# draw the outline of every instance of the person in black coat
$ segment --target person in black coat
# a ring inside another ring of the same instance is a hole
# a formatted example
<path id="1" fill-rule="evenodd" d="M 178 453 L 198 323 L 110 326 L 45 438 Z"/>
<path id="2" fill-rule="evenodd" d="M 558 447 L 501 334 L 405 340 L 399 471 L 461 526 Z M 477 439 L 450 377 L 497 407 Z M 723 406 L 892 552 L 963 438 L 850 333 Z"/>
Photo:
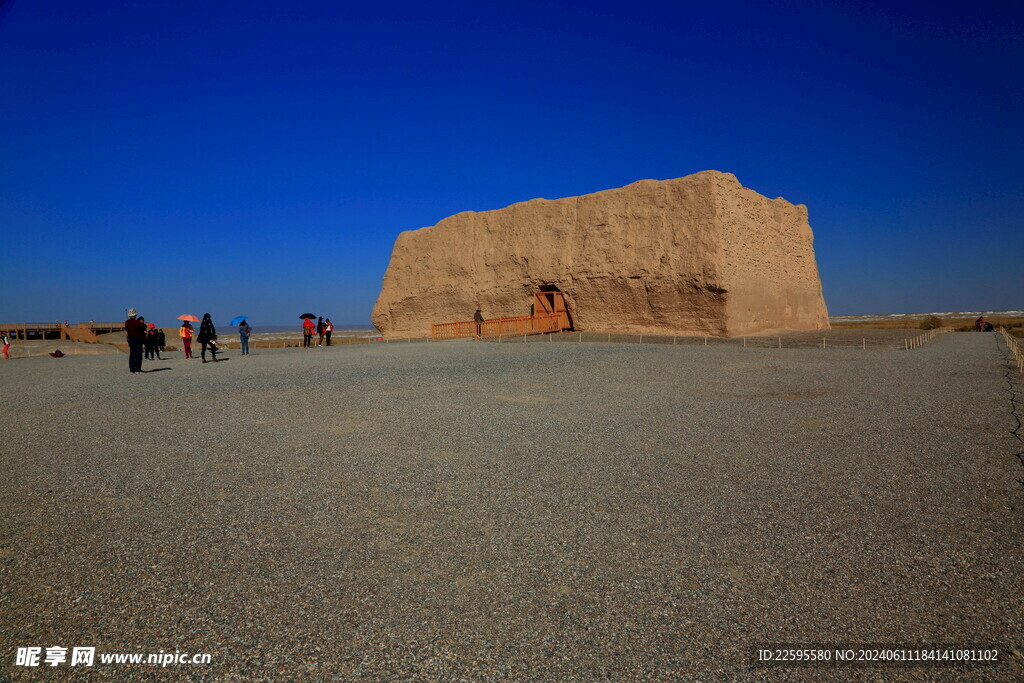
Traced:
<path id="1" fill-rule="evenodd" d="M 150 323 L 147 331 L 145 345 L 145 358 L 151 360 L 156 359 L 163 360 L 160 356 L 160 350 L 159 346 L 160 332 L 155 326 L 155 324 Z"/>
<path id="2" fill-rule="evenodd" d="M 210 314 L 206 312 L 201 323 L 197 339 L 201 345 L 201 354 L 203 362 L 207 362 L 206 357 L 206 350 L 210 350 L 214 362 L 217 361 L 216 355 L 217 351 L 216 343 L 217 335 Z"/>
<path id="3" fill-rule="evenodd" d="M 481 333 L 482 329 L 482 324 L 485 320 L 480 309 L 477 309 L 474 314 L 473 319 L 475 324 L 474 327 L 474 336 L 479 337 Z"/>

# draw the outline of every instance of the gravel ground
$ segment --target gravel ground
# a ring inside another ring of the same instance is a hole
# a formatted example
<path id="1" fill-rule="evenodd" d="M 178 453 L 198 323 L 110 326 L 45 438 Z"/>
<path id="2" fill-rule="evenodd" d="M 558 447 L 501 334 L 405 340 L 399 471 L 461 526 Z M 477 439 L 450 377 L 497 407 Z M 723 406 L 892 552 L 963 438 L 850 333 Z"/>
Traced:
<path id="1" fill-rule="evenodd" d="M 929 676 L 1020 680 L 1024 619 L 1021 582 L 1024 486 L 1010 392 L 1024 413 L 1024 387 L 1008 375 L 997 335 L 944 334 L 915 351 L 466 342 L 270 350 L 213 364 L 178 359 L 144 365 L 155 372 L 130 376 L 124 355 L 0 361 L 3 490 L 0 494 L 0 679 L 65 677 L 85 671 L 65 664 L 48 671 L 13 666 L 16 646 L 93 646 L 101 653 L 178 651 L 213 654 L 211 666 L 151 667 L 97 663 L 88 673 L 97 679 L 493 678 L 691 680 L 922 677 L 922 670 L 751 669 L 750 648 L 761 642 L 1001 643 L 1018 649 L 1005 664 L 987 670 L 930 669 Z"/>

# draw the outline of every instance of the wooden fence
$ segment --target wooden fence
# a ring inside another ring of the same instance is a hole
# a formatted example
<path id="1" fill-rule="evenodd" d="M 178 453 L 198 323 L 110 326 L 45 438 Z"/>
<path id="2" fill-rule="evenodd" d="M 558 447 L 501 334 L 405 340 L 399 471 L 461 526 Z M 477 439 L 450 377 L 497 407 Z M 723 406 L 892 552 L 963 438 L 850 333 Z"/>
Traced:
<path id="1" fill-rule="evenodd" d="M 830 337 L 826 334 L 816 339 L 808 336 L 777 336 L 727 337 L 705 336 L 632 334 L 609 332 L 554 332 L 537 337 L 523 338 L 521 342 L 593 342 L 650 345 L 738 346 L 742 348 L 857 348 L 861 349 L 910 350 L 918 348 L 941 333 L 950 332 L 953 328 L 940 328 L 906 339 L 895 337 L 882 340 L 865 337 L 849 339 Z M 500 337 L 490 341 L 502 342 L 512 340 Z"/>
<path id="2" fill-rule="evenodd" d="M 475 338 L 476 334 L 475 330 L 478 324 L 473 321 L 461 321 L 449 323 L 435 324 L 431 326 L 431 339 L 434 341 L 444 341 L 465 338 Z"/>
<path id="3" fill-rule="evenodd" d="M 1019 338 L 1014 337 L 1004 328 L 1000 328 L 1000 332 L 1013 356 L 1016 369 L 1020 374 L 1022 379 L 1024 379 L 1024 345 Z"/>
<path id="4" fill-rule="evenodd" d="M 564 316 L 560 314 L 552 314 L 548 315 L 526 316 L 492 319 L 480 324 L 478 339 L 494 339 L 508 337 L 516 337 L 549 333 L 559 331 L 562 327 Z"/>
<path id="5" fill-rule="evenodd" d="M 564 312 L 546 315 L 522 316 L 491 319 L 478 323 L 471 321 L 462 321 L 450 323 L 435 324 L 431 326 L 431 341 L 444 341 L 464 338 L 483 339 L 494 339 L 544 334 L 558 331 L 564 328 L 566 321 Z"/>
<path id="6" fill-rule="evenodd" d="M 949 327 L 940 327 L 928 331 L 924 333 L 908 339 L 905 339 L 905 350 L 916 349 L 939 334 L 946 333 L 953 331 L 953 328 Z"/>

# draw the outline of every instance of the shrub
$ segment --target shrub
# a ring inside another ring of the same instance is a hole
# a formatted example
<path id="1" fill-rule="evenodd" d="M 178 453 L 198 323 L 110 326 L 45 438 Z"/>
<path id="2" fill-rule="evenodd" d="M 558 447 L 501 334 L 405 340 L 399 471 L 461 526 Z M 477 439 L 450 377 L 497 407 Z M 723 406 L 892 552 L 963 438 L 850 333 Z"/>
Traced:
<path id="1" fill-rule="evenodd" d="M 919 324 L 920 329 L 927 330 L 939 328 L 942 324 L 942 320 L 935 316 L 930 316 L 921 321 L 920 326 Z"/>

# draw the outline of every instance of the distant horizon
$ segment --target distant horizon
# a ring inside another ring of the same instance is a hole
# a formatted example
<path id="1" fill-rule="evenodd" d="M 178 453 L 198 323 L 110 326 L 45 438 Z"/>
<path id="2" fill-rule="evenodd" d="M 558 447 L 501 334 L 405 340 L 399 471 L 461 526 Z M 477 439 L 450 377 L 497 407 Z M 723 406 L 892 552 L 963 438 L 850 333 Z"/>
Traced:
<path id="1" fill-rule="evenodd" d="M 990 314 L 1003 314 L 1024 317 L 1024 307 L 1017 309 L 995 309 L 979 308 L 959 310 L 933 311 L 918 311 L 829 314 L 829 318 L 866 318 L 930 316 L 952 316 Z M 109 322 L 122 322 L 122 319 L 109 319 L 91 318 L 83 320 L 55 317 L 57 318 L 42 318 L 31 320 L 0 320 L 0 323 L 44 323 L 52 321 L 66 321 L 70 324 L 87 323 L 92 320 L 98 323 Z M 263 323 L 256 318 L 249 317 L 248 322 L 255 329 L 280 328 L 272 331 L 301 330 L 301 320 L 290 322 Z M 362 323 L 339 323 L 332 321 L 336 330 L 376 330 L 372 322 Z M 162 318 L 145 316 L 145 312 L 138 313 L 149 322 L 163 322 Z M 226 322 L 219 322 L 217 316 L 211 316 L 215 326 L 231 326 Z M 181 323 L 175 316 L 172 325 L 160 324 L 159 327 L 172 327 Z M 232 319 L 236 316 L 225 316 L 226 321 Z M 467 321 L 472 316 L 466 316 Z"/>

